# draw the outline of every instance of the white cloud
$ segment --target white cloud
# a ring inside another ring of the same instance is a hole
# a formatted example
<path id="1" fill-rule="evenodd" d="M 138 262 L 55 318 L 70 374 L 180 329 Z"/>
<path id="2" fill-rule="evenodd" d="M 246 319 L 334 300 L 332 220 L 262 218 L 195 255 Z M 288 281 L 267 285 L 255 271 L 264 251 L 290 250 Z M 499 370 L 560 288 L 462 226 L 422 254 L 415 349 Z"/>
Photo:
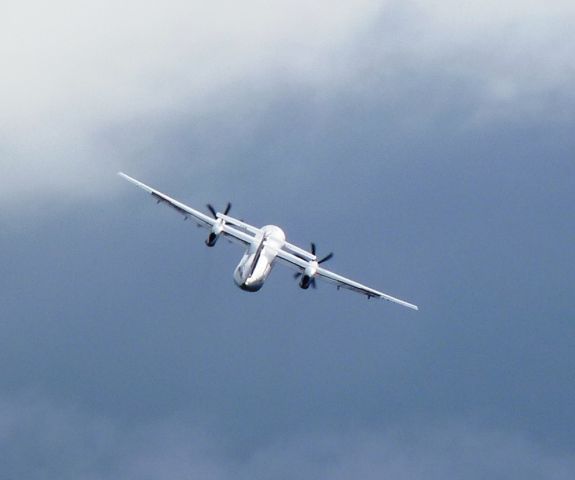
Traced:
<path id="1" fill-rule="evenodd" d="M 10 113 L 10 123 L 14 125 L 36 121 L 43 122 L 62 111 L 71 120 L 85 117 L 96 118 L 148 112 L 155 109 L 176 108 L 181 102 L 199 97 L 242 76 L 257 75 L 275 63 L 292 68 L 309 69 L 324 49 L 339 42 L 370 15 L 375 2 L 368 0 L 349 2 L 327 2 L 281 1 L 272 3 L 255 0 L 240 3 L 227 0 L 205 2 L 174 0 L 161 3 L 150 1 L 104 2 L 77 2 L 61 0 L 49 3 L 35 1 L 12 3 L 2 15 L 2 56 L 10 62 L 3 75 L 2 103 Z M 62 101 L 75 103 L 63 108 Z"/>
<path id="2" fill-rule="evenodd" d="M 564 0 L 551 1 L 533 0 L 500 2 L 496 0 L 476 1 L 477 0 L 427 2 L 419 0 L 415 1 L 424 13 L 427 26 L 423 28 L 422 45 L 426 51 L 427 60 L 445 65 L 448 74 L 462 75 L 473 79 L 483 93 L 482 100 L 484 104 L 478 113 L 484 115 L 507 109 L 522 115 L 536 111 L 540 113 L 549 113 L 545 106 L 549 101 L 549 94 L 558 93 L 572 97 L 570 85 L 575 81 L 575 68 L 569 57 L 575 43 L 575 33 L 572 27 L 575 21 L 575 3 Z"/>
<path id="3" fill-rule="evenodd" d="M 86 194 L 101 187 L 99 180 L 107 177 L 122 160 L 95 138 L 100 129 L 139 118 L 205 108 L 220 89 L 250 78 L 256 79 L 277 67 L 296 75 L 312 75 L 324 51 L 341 41 L 366 20 L 377 2 L 371 0 L 328 2 L 281 1 L 272 3 L 256 0 L 238 3 L 228 0 L 209 2 L 174 0 L 166 2 L 141 1 L 113 2 L 78 2 L 63 0 L 48 3 L 32 0 L 7 4 L 0 19 L 0 56 L 3 66 L 0 88 L 0 165 L 3 183 L 0 198 L 4 207 L 11 201 L 17 203 L 39 192 L 59 194 L 73 192 Z"/>
<path id="4" fill-rule="evenodd" d="M 5 5 L 0 20 L 0 56 L 3 65 L 0 80 L 0 133 L 1 211 L 32 199 L 38 201 L 46 196 L 93 195 L 110 183 L 110 173 L 129 161 L 98 137 L 103 129 L 121 126 L 142 118 L 167 118 L 179 113 L 200 112 L 244 94 L 242 85 L 253 83 L 261 87 L 263 102 L 276 82 L 295 82 L 326 93 L 367 84 L 386 73 L 388 94 L 395 95 L 414 67 L 424 77 L 427 70 L 470 81 L 482 95 L 478 117 L 500 111 L 540 112 L 548 105 L 550 93 L 570 95 L 574 72 L 571 53 L 575 38 L 572 27 L 575 9 L 572 2 L 512 1 L 429 1 L 395 2 L 390 0 L 294 1 L 280 0 L 272 3 L 261 0 L 200 2 L 191 0 L 100 2 L 26 0 Z M 359 45 L 368 47 L 364 58 L 357 54 Z M 376 41 L 364 33 L 371 29 Z"/>
<path id="5" fill-rule="evenodd" d="M 5 7 L 0 22 L 0 57 L 4 60 L 0 84 L 0 166 L 3 181 L 2 198 L 4 206 L 16 193 L 86 191 L 101 176 L 108 175 L 119 160 L 100 143 L 95 145 L 94 137 L 100 128 L 136 118 L 202 108 L 220 88 L 248 78 L 257 78 L 276 66 L 291 71 L 312 71 L 322 52 L 343 39 L 370 13 L 374 1 L 334 2 L 266 2 L 254 0 L 240 3 L 230 1 L 200 2 L 180 1 L 76 2 L 62 0 L 50 3 L 35 1 L 13 2 Z"/>
<path id="6" fill-rule="evenodd" d="M 494 0 L 435 1 L 413 0 L 390 7 L 370 33 L 371 37 L 356 45 L 354 67 L 358 72 L 348 78 L 349 88 L 367 96 L 378 95 L 380 99 L 394 101 L 409 99 L 415 85 L 426 99 L 415 114 L 424 123 L 429 115 L 433 116 L 466 105 L 468 118 L 472 122 L 502 121 L 506 122 L 545 117 L 549 120 L 569 120 L 574 101 L 575 66 L 570 59 L 575 41 L 575 3 L 562 0 L 551 3 L 537 0 L 502 2 Z"/>

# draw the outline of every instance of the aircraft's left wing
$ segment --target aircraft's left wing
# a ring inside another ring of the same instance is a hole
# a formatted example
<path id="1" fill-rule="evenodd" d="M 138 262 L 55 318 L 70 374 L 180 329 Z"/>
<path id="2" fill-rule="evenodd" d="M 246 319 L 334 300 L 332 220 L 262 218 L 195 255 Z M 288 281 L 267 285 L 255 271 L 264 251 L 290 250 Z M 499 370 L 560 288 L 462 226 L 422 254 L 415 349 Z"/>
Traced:
<path id="1" fill-rule="evenodd" d="M 366 286 L 360 283 L 347 278 L 330 271 L 316 264 L 317 268 L 315 274 L 315 278 L 322 278 L 332 283 L 336 284 L 338 288 L 345 288 L 365 295 L 369 298 L 380 298 L 418 311 L 418 306 Z M 303 271 L 310 266 L 310 262 L 291 253 L 282 249 L 277 252 L 277 257 L 281 259 L 299 271 Z"/>
<path id="2" fill-rule="evenodd" d="M 164 203 L 171 207 L 186 218 L 192 218 L 200 226 L 210 229 L 224 216 L 220 214 L 217 220 L 178 201 L 155 189 L 133 178 L 122 172 L 118 172 L 119 175 L 134 184 L 151 194 L 159 203 Z M 252 230 L 246 229 L 243 231 L 224 222 L 222 225 L 222 234 L 234 240 L 236 240 L 244 244 L 250 244 L 256 241 L 256 233 L 260 231 L 255 227 L 250 226 Z M 230 216 L 226 218 L 233 220 Z"/>
<path id="3" fill-rule="evenodd" d="M 418 311 L 418 306 L 371 288 L 332 272 L 321 267 L 319 267 L 317 271 L 317 276 L 326 279 L 326 280 L 336 284 L 340 288 L 344 288 L 364 294 L 369 298 L 374 297 L 383 299 Z"/>

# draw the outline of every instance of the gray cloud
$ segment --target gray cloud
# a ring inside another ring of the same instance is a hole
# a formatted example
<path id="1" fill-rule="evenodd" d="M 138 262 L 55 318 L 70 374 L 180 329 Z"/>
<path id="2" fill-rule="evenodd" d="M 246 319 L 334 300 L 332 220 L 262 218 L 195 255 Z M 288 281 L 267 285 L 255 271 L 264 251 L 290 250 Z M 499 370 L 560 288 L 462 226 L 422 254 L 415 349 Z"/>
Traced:
<path id="1" fill-rule="evenodd" d="M 455 423 L 433 426 L 420 426 L 416 429 L 386 430 L 377 432 L 363 431 L 342 431 L 289 435 L 251 451 L 246 455 L 238 456 L 226 449 L 226 443 L 207 433 L 203 426 L 195 426 L 168 419 L 126 430 L 104 419 L 83 415 L 70 408 L 57 407 L 36 396 L 35 400 L 3 399 L 0 409 L 2 432 L 0 443 L 3 453 L 3 475 L 33 480 L 46 477 L 95 479 L 122 478 L 166 478 L 181 479 L 199 476 L 210 479 L 247 478 L 293 478 L 340 479 L 360 476 L 367 479 L 391 476 L 401 479 L 438 478 L 453 477 L 469 479 L 491 477 L 561 480 L 569 478 L 575 466 L 573 455 L 553 453 L 525 437 L 512 432 L 482 429 L 473 424 Z M 27 454 L 20 455 L 24 446 Z"/>
<path id="2" fill-rule="evenodd" d="M 318 115 L 305 90 L 290 92 L 265 113 L 265 128 L 255 131 L 205 186 L 197 188 L 197 172 L 182 158 L 154 184 L 192 204 L 234 202 L 234 213 L 255 224 L 278 223 L 301 246 L 313 239 L 324 249 L 336 251 L 333 268 L 423 305 L 419 316 L 324 287 L 311 295 L 299 291 L 288 273 L 279 267 L 261 293 L 250 297 L 233 286 L 230 276 L 241 252 L 225 244 L 212 251 L 202 246 L 203 234 L 126 183 L 124 201 L 92 205 L 37 226 L 33 235 L 4 232 L 2 251 L 10 251 L 0 292 L 6 320 L 0 381 L 7 390 L 38 385 L 63 401 L 73 398 L 87 409 L 124 422 L 136 423 L 164 417 L 174 410 L 191 419 L 208 418 L 236 444 L 255 448 L 284 432 L 321 430 L 342 418 L 350 425 L 386 429 L 405 422 L 447 420 L 454 415 L 480 417 L 480 423 L 530 435 L 553 448 L 571 448 L 573 423 L 570 413 L 573 385 L 569 378 L 573 341 L 566 321 L 573 275 L 562 253 L 569 250 L 574 226 L 564 206 L 571 203 L 569 142 L 560 128 L 522 123 L 504 129 L 488 126 L 472 131 L 457 127 L 458 110 L 424 132 L 395 119 L 386 104 L 358 104 L 353 96 L 331 105 L 333 116 Z M 157 145 L 187 151 L 192 138 L 185 120 L 158 136 Z M 300 175 L 276 176 L 274 160 Z"/>
<path id="3" fill-rule="evenodd" d="M 21 478 L 103 478 L 188 475 L 191 471 L 208 478 L 277 477 L 297 471 L 314 478 L 375 475 L 374 471 L 407 478 L 422 476 L 560 478 L 573 468 L 573 331 L 570 312 L 574 276 L 569 259 L 575 227 L 568 205 L 573 204 L 572 75 L 562 41 L 572 8 L 561 2 L 543 11 L 537 3 L 469 4 L 462 10 L 451 1 L 430 10 L 427 3 L 365 5 L 349 23 L 345 2 L 315 44 L 311 39 L 327 4 L 321 4 L 306 24 L 294 28 L 301 16 L 287 7 L 292 19 L 259 17 L 243 44 L 244 26 L 223 37 L 222 53 L 246 49 L 237 70 L 221 72 L 222 58 L 196 56 L 196 51 L 219 52 L 219 34 L 208 27 L 187 58 L 187 43 L 176 49 L 188 26 L 183 3 L 157 15 L 150 4 L 136 24 L 91 31 L 93 23 L 73 13 L 78 23 L 54 31 L 78 33 L 67 62 L 51 57 L 65 37 L 47 38 L 43 59 L 54 70 L 29 104 L 23 100 L 37 78 L 21 88 L 21 116 L 2 124 L 3 212 L 0 240 L 0 377 L 3 460 L 0 474 Z M 423 306 L 418 315 L 321 286 L 316 292 L 300 292 L 288 272 L 278 268 L 258 296 L 235 289 L 230 276 L 241 252 L 225 243 L 212 250 L 202 246 L 203 234 L 113 175 L 120 168 L 195 206 L 234 202 L 233 213 L 254 224 L 277 223 L 302 247 L 312 240 L 324 251 L 335 251 L 332 268 Z M 75 59 L 80 63 L 78 78 L 65 76 Z M 133 54 L 133 63 L 107 66 Z M 199 69 L 203 78 L 186 83 Z M 59 25 L 49 13 L 45 25 Z M 118 77 L 122 88 L 108 87 Z"/>

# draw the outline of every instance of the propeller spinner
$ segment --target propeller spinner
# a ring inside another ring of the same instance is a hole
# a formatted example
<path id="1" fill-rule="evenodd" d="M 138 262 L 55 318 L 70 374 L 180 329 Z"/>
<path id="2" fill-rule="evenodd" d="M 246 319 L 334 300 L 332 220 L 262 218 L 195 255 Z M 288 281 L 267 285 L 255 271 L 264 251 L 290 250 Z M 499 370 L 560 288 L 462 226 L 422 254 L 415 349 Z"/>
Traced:
<path id="1" fill-rule="evenodd" d="M 298 272 L 293 275 L 295 279 L 301 278 L 299 285 L 302 289 L 307 289 L 311 285 L 315 290 L 316 286 L 315 277 L 312 275 L 307 274 L 307 269 L 303 272 Z M 317 260 L 318 265 L 323 263 L 329 260 L 335 255 L 331 252 L 319 260 Z M 314 242 L 311 242 L 311 253 L 316 256 L 316 246 Z M 317 268 L 317 264 L 313 266 Z M 309 262 L 313 264 L 316 262 Z"/>

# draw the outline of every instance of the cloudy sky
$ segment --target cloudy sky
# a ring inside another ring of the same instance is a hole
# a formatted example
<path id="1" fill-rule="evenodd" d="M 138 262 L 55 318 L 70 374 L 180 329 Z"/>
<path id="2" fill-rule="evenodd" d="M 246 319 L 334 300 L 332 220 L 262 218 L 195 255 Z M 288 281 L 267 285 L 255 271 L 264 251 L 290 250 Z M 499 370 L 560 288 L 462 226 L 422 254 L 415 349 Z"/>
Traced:
<path id="1" fill-rule="evenodd" d="M 0 20 L 0 232 L 0 478 L 39 479 L 349 479 L 427 479 L 462 478 L 571 479 L 575 470 L 575 328 L 573 310 L 575 217 L 575 94 L 575 7 L 572 1 L 322 1 L 165 1 L 85 2 L 28 0 L 5 5 Z M 316 291 L 299 290 L 289 271 L 277 268 L 261 292 L 252 295 L 236 289 L 230 276 L 242 252 L 234 244 L 205 249 L 204 233 L 115 175 L 120 169 L 193 206 L 233 204 L 232 214 L 256 225 L 280 224 L 291 241 L 305 247 L 314 240 L 321 252 L 335 251 L 330 268 L 421 306 L 420 313 L 322 286 Z"/>

